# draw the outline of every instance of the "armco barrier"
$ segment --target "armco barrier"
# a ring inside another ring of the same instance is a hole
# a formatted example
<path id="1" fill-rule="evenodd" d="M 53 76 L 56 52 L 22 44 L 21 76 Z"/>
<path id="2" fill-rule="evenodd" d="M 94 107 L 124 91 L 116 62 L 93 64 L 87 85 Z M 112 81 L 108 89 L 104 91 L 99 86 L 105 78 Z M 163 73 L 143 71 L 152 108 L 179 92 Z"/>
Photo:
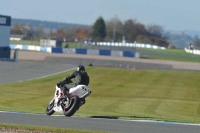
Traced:
<path id="1" fill-rule="evenodd" d="M 123 51 L 107 50 L 101 50 L 85 49 L 80 49 L 64 48 L 58 48 L 44 47 L 28 45 L 18 45 L 10 44 L 10 48 L 13 49 L 27 50 L 36 51 L 45 52 L 54 53 L 58 53 L 75 54 L 79 54 L 96 55 L 111 56 L 128 57 L 132 57 L 139 58 L 140 56 L 140 54 L 136 52 L 135 54 L 135 52 L 127 51 Z"/>
<path id="2" fill-rule="evenodd" d="M 123 56 L 126 57 L 134 57 L 135 55 L 135 53 L 130 51 L 123 51 Z"/>
<path id="3" fill-rule="evenodd" d="M 99 50 L 99 55 L 102 55 L 111 56 L 111 50 Z"/>
<path id="4" fill-rule="evenodd" d="M 122 57 L 123 56 L 122 51 L 118 51 L 112 50 L 111 52 L 111 56 L 118 56 Z"/>
<path id="5" fill-rule="evenodd" d="M 79 54 L 87 54 L 87 49 L 76 49 L 76 52 L 74 53 Z"/>
<path id="6" fill-rule="evenodd" d="M 92 55 L 98 55 L 99 54 L 99 50 L 95 49 L 87 49 L 87 54 Z"/>
<path id="7" fill-rule="evenodd" d="M 76 49 L 70 48 L 63 48 L 62 51 L 63 53 L 68 54 L 75 54 L 76 53 Z"/>
<path id="8" fill-rule="evenodd" d="M 51 51 L 51 53 L 63 53 L 63 49 L 61 48 L 52 48 Z"/>

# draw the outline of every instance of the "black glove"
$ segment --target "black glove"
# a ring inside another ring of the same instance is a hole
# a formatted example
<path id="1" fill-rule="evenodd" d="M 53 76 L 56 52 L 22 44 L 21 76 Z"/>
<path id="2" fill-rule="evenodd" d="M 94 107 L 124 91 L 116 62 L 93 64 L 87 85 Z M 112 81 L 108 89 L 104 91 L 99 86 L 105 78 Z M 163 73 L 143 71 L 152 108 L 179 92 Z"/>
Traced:
<path id="1" fill-rule="evenodd" d="M 57 83 L 58 88 L 60 85 L 60 83 Z"/>
<path id="2" fill-rule="evenodd" d="M 57 86 L 59 87 L 63 85 L 62 81 L 61 80 L 58 84 L 57 82 Z"/>

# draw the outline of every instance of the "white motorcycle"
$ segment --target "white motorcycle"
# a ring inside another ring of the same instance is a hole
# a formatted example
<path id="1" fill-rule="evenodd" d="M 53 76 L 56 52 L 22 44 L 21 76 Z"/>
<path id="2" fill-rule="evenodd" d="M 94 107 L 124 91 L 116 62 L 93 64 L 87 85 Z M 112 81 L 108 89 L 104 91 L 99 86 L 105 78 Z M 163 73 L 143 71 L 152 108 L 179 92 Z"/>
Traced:
<path id="1" fill-rule="evenodd" d="M 63 113 L 66 117 L 70 117 L 71 116 L 84 104 L 85 104 L 85 98 L 91 94 L 91 92 L 88 86 L 84 85 L 77 85 L 77 86 L 72 88 L 68 90 L 67 94 L 65 95 L 63 91 L 56 85 L 56 89 L 54 98 L 52 99 L 46 109 L 46 113 L 47 115 L 51 115 L 55 112 L 63 112 Z"/>

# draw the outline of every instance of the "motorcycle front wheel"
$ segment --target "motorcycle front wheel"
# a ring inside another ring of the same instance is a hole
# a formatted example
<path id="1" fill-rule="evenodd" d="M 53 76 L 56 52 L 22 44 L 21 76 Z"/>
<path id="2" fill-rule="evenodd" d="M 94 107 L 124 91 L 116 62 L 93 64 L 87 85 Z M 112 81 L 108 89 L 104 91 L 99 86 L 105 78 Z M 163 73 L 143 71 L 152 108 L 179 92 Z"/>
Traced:
<path id="1" fill-rule="evenodd" d="M 66 117 L 70 117 L 71 116 L 76 112 L 79 107 L 80 103 L 80 100 L 78 96 L 74 96 L 70 98 L 70 102 L 68 107 L 67 108 L 63 108 L 63 112 Z"/>
<path id="2" fill-rule="evenodd" d="M 52 115 L 55 111 L 53 109 L 55 101 L 55 99 L 53 99 L 49 104 L 46 109 L 46 114 L 48 115 Z"/>

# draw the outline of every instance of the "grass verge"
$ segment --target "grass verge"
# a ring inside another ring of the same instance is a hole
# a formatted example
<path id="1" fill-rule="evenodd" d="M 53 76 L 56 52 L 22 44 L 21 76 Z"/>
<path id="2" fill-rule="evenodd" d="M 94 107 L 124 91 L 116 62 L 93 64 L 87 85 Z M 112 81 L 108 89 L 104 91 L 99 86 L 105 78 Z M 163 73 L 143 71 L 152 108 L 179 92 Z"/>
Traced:
<path id="1" fill-rule="evenodd" d="M 200 62 L 200 55 L 190 54 L 192 53 L 187 53 L 183 50 L 185 49 L 167 49 L 163 50 L 155 49 L 139 48 L 137 49 L 142 49 L 147 51 L 156 52 L 154 53 L 159 53 L 159 55 L 141 55 L 140 59 L 141 58 L 150 59 L 156 59 L 169 60 L 180 61 L 195 62 Z"/>
<path id="2" fill-rule="evenodd" d="M 200 83 L 198 79 L 200 79 L 200 73 L 196 72 L 183 71 L 163 70 L 155 71 L 157 70 L 132 70 L 112 68 L 91 67 L 87 67 L 87 70 L 90 76 L 91 80 L 89 87 L 91 88 L 92 94 L 86 99 L 86 103 L 75 115 L 79 116 L 112 118 L 121 119 L 145 119 L 158 120 L 184 122 L 200 123 L 199 117 L 200 115 L 200 103 L 199 99 L 200 91 Z M 55 90 L 54 89 L 55 84 L 71 72 L 68 72 L 60 74 L 41 79 L 9 84 L 4 84 L 0 85 L 0 96 L 2 100 L 0 102 L 0 110 L 7 111 L 13 111 L 44 114 L 47 105 L 53 96 Z"/>
<path id="3" fill-rule="evenodd" d="M 0 132 L 4 132 L 15 133 L 15 132 L 20 133 L 110 133 L 108 132 L 95 131 L 83 130 L 72 129 L 60 128 L 47 127 L 43 126 L 28 126 L 22 125 L 12 124 L 8 124 L 0 123 Z"/>

